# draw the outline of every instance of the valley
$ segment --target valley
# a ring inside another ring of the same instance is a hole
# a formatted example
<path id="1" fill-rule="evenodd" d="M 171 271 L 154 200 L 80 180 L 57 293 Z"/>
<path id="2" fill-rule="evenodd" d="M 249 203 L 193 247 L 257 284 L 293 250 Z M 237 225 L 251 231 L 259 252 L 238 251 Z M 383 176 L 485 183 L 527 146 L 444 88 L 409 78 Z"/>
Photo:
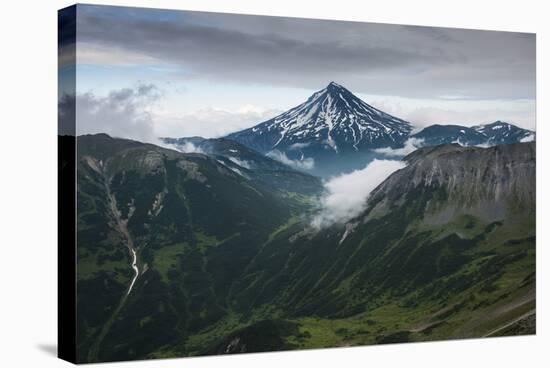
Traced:
<path id="1" fill-rule="evenodd" d="M 535 143 L 504 144 L 488 148 L 465 147 L 455 144 L 420 148 L 403 159 L 407 165 L 389 176 L 370 195 L 361 213 L 351 220 L 316 229 L 310 226 L 323 191 L 322 181 L 230 140 L 194 141 L 203 152 L 186 153 L 99 134 L 78 137 L 79 248 L 78 257 L 79 358 L 83 362 L 121 360 L 328 347 L 478 337 L 490 335 L 534 333 L 534 324 L 528 322 L 535 314 Z"/>

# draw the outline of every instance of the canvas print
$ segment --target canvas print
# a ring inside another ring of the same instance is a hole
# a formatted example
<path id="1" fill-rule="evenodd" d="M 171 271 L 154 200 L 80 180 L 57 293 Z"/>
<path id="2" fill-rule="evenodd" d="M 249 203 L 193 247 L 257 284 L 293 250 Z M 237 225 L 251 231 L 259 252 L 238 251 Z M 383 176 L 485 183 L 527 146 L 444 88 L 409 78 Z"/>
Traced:
<path id="1" fill-rule="evenodd" d="M 339 347 L 534 334 L 536 325 L 535 198 L 535 34 L 521 33 L 110 6 L 77 5 L 59 11 L 59 50 L 60 356 L 81 363 Z"/>

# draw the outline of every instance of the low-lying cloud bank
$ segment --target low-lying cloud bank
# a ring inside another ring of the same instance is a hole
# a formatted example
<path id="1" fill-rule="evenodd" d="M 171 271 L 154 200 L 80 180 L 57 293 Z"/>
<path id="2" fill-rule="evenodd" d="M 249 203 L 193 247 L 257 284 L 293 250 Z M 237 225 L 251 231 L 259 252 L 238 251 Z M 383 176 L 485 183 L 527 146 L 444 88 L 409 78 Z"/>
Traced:
<path id="1" fill-rule="evenodd" d="M 163 112 L 163 104 L 167 93 L 154 84 L 138 83 L 126 88 L 114 89 L 105 94 L 97 94 L 92 91 L 61 95 L 58 104 L 58 115 L 61 127 L 72 127 L 77 122 L 77 135 L 88 134 L 106 133 L 113 137 L 132 139 L 155 144 L 167 147 L 156 137 L 182 137 L 201 136 L 207 138 L 215 138 L 244 129 L 277 115 L 283 111 L 275 109 L 268 109 L 253 105 L 245 105 L 233 110 L 226 110 L 214 107 L 208 107 L 178 116 L 172 116 Z M 62 134 L 71 134 L 70 130 Z"/>
<path id="2" fill-rule="evenodd" d="M 411 153 L 422 146 L 425 140 L 422 139 L 414 138 L 410 138 L 404 143 L 404 147 L 395 149 L 388 147 L 376 149 L 374 151 L 385 156 L 390 157 L 403 157 Z"/>
<path id="3" fill-rule="evenodd" d="M 132 139 L 145 142 L 162 145 L 154 129 L 154 121 L 151 111 L 153 107 L 162 96 L 162 92 L 153 84 L 138 84 L 131 88 L 123 88 L 115 90 L 104 96 L 100 96 L 90 92 L 73 95 L 62 95 L 58 103 L 58 112 L 61 126 L 74 126 L 76 120 L 77 135 L 105 133 L 113 137 Z"/>
<path id="4" fill-rule="evenodd" d="M 223 109 L 211 106 L 177 116 L 163 117 L 157 126 L 157 130 L 164 136 L 178 137 L 201 136 L 207 138 L 216 138 L 248 128 L 258 123 L 269 119 L 281 113 L 279 109 L 268 109 L 252 105 L 246 105 L 234 110 Z"/>
<path id="5" fill-rule="evenodd" d="M 278 150 L 274 150 L 267 153 L 267 156 L 294 168 L 302 170 L 310 170 L 314 168 L 315 162 L 313 158 L 306 158 L 299 160 L 294 160 L 289 158 L 285 153 Z"/>
<path id="6" fill-rule="evenodd" d="M 186 143 L 180 145 L 176 145 L 166 144 L 166 147 L 174 149 L 176 149 L 181 152 L 186 153 L 197 153 L 206 154 L 202 148 L 196 145 L 191 142 L 184 142 Z"/>
<path id="7" fill-rule="evenodd" d="M 315 228 L 322 228 L 337 223 L 344 223 L 349 220 L 358 215 L 364 210 L 367 199 L 371 192 L 391 174 L 396 171 L 405 167 L 406 165 L 403 161 L 391 160 L 381 160 L 375 159 L 364 168 L 348 174 L 344 174 L 331 179 L 325 185 L 326 194 L 321 199 L 321 211 L 312 221 L 311 225 Z"/>
<path id="8" fill-rule="evenodd" d="M 249 161 L 243 160 L 241 160 L 235 157 L 229 156 L 231 157 L 228 157 L 229 160 L 237 165 L 249 170 L 252 169 L 252 166 Z"/>

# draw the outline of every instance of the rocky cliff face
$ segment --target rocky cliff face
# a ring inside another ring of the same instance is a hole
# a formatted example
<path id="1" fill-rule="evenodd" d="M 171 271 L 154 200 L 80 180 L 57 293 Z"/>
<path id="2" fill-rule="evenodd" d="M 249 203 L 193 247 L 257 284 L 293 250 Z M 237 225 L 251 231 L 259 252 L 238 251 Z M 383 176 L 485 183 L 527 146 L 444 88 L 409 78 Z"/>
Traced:
<path id="1" fill-rule="evenodd" d="M 518 144 L 495 146 L 490 148 L 464 147 L 457 145 L 448 145 L 422 148 L 405 157 L 408 166 L 392 175 L 371 194 L 370 203 L 376 203 L 371 210 L 374 214 L 388 211 L 403 202 L 407 193 L 416 192 L 420 194 L 433 191 L 439 196 L 427 202 L 425 211 L 431 221 L 443 221 L 459 214 L 468 214 L 495 221 L 506 217 L 509 211 L 535 211 L 535 179 L 536 162 L 535 158 L 536 148 L 535 143 L 518 143 Z"/>

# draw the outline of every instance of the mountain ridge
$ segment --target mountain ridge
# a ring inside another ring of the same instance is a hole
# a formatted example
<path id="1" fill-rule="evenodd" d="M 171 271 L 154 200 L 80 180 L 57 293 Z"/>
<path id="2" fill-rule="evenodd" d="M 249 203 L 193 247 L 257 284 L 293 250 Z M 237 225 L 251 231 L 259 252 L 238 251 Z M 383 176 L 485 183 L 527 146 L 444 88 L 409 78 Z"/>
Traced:
<path id="1" fill-rule="evenodd" d="M 510 144 L 529 141 L 535 139 L 535 132 L 530 130 L 521 128 L 512 124 L 498 120 L 492 123 L 476 125 L 469 127 L 452 124 L 434 124 L 426 127 L 409 137 L 422 140 L 422 145 L 432 146 L 435 145 L 457 143 L 463 146 L 492 146 L 500 144 Z"/>
<path id="2" fill-rule="evenodd" d="M 301 188 L 302 194 L 312 195 L 318 194 L 321 183 L 319 179 L 310 175 L 306 172 L 300 171 L 286 164 L 255 151 L 248 147 L 232 140 L 225 138 L 212 138 L 191 137 L 187 138 L 162 138 L 163 143 L 171 145 L 177 150 L 181 152 L 188 150 L 208 155 L 212 157 L 222 164 L 234 171 L 251 179 L 256 180 L 267 186 L 275 186 L 280 188 L 284 188 L 292 192 L 297 188 Z"/>

